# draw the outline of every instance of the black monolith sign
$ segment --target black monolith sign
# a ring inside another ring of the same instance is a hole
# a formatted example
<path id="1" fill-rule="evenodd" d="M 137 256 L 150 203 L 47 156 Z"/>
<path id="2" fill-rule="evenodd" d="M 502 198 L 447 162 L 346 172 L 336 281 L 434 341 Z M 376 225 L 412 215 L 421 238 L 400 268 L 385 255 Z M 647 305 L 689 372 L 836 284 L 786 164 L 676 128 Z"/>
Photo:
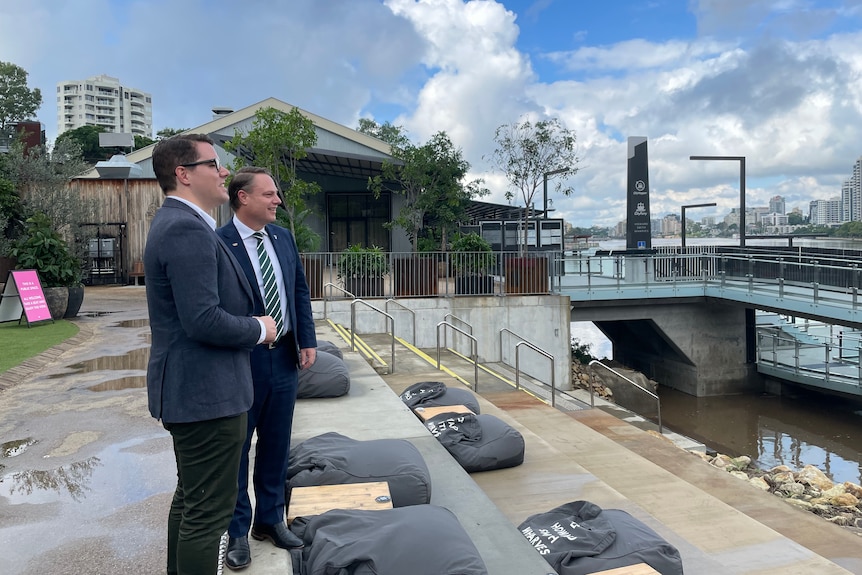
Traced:
<path id="1" fill-rule="evenodd" d="M 649 202 L 648 154 L 646 137 L 628 137 L 627 185 L 626 244 L 627 249 L 651 249 L 651 228 Z"/>

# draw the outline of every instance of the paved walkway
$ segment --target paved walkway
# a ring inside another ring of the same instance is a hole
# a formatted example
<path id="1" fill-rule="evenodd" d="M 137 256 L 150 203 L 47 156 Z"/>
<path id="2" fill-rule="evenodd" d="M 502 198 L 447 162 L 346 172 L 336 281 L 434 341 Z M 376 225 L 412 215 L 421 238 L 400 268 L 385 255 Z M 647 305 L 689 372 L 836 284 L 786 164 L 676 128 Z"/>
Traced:
<path id="1" fill-rule="evenodd" d="M 528 442 L 525 463 L 512 469 L 466 475 L 398 399 L 396 393 L 411 383 L 431 379 L 460 384 L 399 349 L 397 374 L 380 376 L 322 321 L 318 335 L 341 346 L 351 372 L 351 394 L 334 400 L 303 400 L 297 407 L 294 441 L 333 430 L 355 438 L 402 437 L 416 444 L 432 471 L 432 502 L 453 510 L 482 554 L 491 575 L 546 575 L 548 567 L 513 527 L 527 516 L 572 500 L 587 499 L 604 507 L 625 509 L 655 529 L 682 552 L 686 574 L 862 574 L 862 547 L 858 536 L 747 485 L 670 444 L 599 410 L 562 413 L 522 392 L 497 391 L 479 398 L 483 412 L 497 415 L 519 429 Z M 4 551 L 2 573 L 12 575 L 103 573 L 164 573 L 164 526 L 176 472 L 169 437 L 147 413 L 143 378 L 149 341 L 143 287 L 88 287 L 78 324 L 82 331 L 73 339 L 0 377 L 0 478 L 0 542 Z M 290 573 L 288 555 L 265 543 L 252 542 L 253 563 L 244 574 Z"/>

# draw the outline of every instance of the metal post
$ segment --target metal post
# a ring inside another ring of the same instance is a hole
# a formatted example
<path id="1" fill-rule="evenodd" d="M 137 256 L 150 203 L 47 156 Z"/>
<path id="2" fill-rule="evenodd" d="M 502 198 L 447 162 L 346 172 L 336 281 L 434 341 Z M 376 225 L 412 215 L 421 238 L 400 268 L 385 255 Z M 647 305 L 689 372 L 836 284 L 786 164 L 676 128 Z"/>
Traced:
<path id="1" fill-rule="evenodd" d="M 548 197 L 547 184 L 548 176 L 564 173 L 569 171 L 569 167 L 550 171 L 543 174 L 543 219 L 548 219 Z"/>
<path id="2" fill-rule="evenodd" d="M 690 156 L 690 160 L 699 160 L 740 161 L 740 182 L 739 186 L 740 190 L 740 247 L 745 247 L 746 224 L 745 223 L 745 183 L 746 161 L 744 156 Z"/>
<path id="3" fill-rule="evenodd" d="M 681 208 L 681 216 L 682 220 L 681 235 L 681 247 L 683 251 L 686 246 L 686 223 L 685 212 L 687 208 L 708 207 L 713 207 L 717 205 L 716 203 L 704 203 L 700 204 L 684 205 Z"/>

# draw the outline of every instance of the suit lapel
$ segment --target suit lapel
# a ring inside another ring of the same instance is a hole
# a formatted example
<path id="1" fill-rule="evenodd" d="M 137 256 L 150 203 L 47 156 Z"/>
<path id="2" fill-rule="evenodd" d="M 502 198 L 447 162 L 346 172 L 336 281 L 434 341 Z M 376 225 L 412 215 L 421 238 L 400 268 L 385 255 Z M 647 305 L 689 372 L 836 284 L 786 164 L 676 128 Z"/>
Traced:
<path id="1" fill-rule="evenodd" d="M 256 302 L 262 302 L 257 287 L 257 281 L 253 269 L 243 242 L 232 222 L 223 228 L 227 238 L 219 242 L 229 256 L 237 274 L 245 278 L 246 282 L 242 282 L 249 296 Z"/>

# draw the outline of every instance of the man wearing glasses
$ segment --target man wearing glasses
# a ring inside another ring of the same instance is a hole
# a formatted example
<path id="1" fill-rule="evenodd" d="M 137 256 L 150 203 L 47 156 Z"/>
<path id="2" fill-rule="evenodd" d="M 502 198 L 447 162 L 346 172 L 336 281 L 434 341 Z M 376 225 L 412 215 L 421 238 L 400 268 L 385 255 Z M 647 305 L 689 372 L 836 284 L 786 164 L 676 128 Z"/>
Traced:
<path id="1" fill-rule="evenodd" d="M 179 135 L 159 142 L 152 153 L 153 169 L 166 198 L 153 220 L 144 254 L 147 299 L 152 340 L 147 376 L 149 411 L 172 436 L 179 477 L 168 517 L 167 575 L 212 575 L 218 568 L 220 538 L 230 523 L 237 495 L 237 476 L 246 430 L 247 414 L 253 399 L 250 352 L 257 344 L 275 341 L 275 321 L 269 316 L 253 317 L 253 292 L 237 262 L 214 232 L 215 222 L 208 212 L 227 201 L 228 195 L 224 184 L 229 172 L 221 166 L 212 142 L 205 134 Z"/>

